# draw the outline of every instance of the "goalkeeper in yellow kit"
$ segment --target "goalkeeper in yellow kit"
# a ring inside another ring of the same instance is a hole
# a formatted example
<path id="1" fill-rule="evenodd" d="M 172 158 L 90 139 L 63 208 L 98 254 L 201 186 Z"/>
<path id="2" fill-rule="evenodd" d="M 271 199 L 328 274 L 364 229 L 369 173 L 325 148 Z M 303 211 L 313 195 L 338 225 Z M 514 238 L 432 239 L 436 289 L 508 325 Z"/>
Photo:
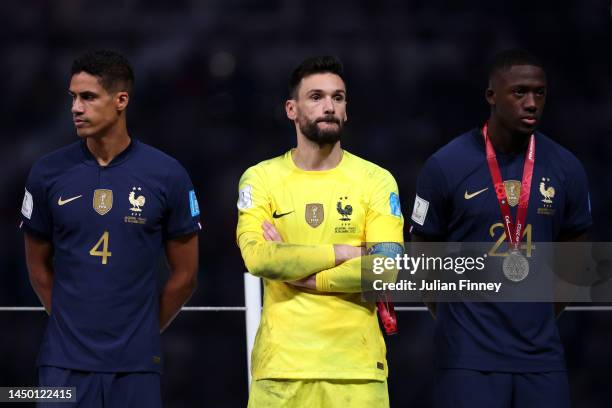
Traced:
<path id="1" fill-rule="evenodd" d="M 382 168 L 341 149 L 340 139 L 346 120 L 346 90 L 341 62 L 333 57 L 308 58 L 295 69 L 290 80 L 290 94 L 285 106 L 288 118 L 294 122 L 297 135 L 297 147 L 280 156 L 257 164 L 244 173 L 239 183 L 237 240 L 247 269 L 264 280 L 264 307 L 252 357 L 252 382 L 248 407 L 258 408 L 293 407 L 388 407 L 386 348 L 379 326 L 374 303 L 363 301 L 361 295 L 361 245 L 376 242 L 372 256 L 394 256 L 403 251 L 403 223 L 397 185 L 392 175 Z"/>

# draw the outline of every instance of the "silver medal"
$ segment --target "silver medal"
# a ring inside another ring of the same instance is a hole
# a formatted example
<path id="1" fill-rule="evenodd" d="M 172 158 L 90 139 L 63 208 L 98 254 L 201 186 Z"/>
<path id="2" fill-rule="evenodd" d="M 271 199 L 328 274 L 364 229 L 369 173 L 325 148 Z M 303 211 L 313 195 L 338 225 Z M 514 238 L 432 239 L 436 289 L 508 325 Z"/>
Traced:
<path id="1" fill-rule="evenodd" d="M 529 272 L 529 264 L 526 258 L 517 250 L 511 250 L 503 262 L 503 270 L 505 277 L 509 280 L 513 282 L 519 282 L 523 280 L 528 276 Z"/>

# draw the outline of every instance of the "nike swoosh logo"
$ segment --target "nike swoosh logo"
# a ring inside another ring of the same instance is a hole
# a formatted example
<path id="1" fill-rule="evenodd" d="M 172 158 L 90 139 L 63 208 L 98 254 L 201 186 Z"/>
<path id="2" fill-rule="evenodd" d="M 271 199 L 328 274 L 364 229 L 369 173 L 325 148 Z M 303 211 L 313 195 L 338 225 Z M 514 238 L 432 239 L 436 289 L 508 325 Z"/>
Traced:
<path id="1" fill-rule="evenodd" d="M 294 212 L 294 210 L 286 213 L 277 214 L 275 210 L 274 212 L 273 215 L 273 218 L 280 218 L 286 215 L 290 214 Z"/>
<path id="2" fill-rule="evenodd" d="M 59 206 L 62 206 L 70 202 L 82 197 L 82 195 L 77 195 L 79 196 L 72 197 L 65 200 L 62 200 L 62 197 L 60 196 L 57 203 L 58 203 Z"/>
<path id="3" fill-rule="evenodd" d="M 474 197 L 487 190 L 488 190 L 488 187 L 470 194 L 466 189 L 464 197 L 467 200 L 469 200 Z"/>

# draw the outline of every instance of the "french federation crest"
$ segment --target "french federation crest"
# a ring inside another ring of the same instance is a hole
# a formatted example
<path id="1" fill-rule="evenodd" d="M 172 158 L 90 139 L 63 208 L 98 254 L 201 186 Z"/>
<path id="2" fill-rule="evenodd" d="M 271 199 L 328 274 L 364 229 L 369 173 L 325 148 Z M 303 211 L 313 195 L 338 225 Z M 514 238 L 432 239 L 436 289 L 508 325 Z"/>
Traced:
<path id="1" fill-rule="evenodd" d="M 311 227 L 315 228 L 319 226 L 323 222 L 324 218 L 324 209 L 323 204 L 317 203 L 310 203 L 306 204 L 305 211 L 305 220 Z"/>
<path id="2" fill-rule="evenodd" d="M 547 186 L 546 183 L 550 183 L 550 178 L 546 178 L 544 176 L 541 180 L 539 187 L 539 191 L 543 197 L 542 202 L 549 205 L 553 204 L 553 201 L 552 201 L 555 196 L 555 191 L 554 187 L 550 186 Z"/>
<path id="3" fill-rule="evenodd" d="M 93 202 L 93 209 L 100 215 L 104 215 L 109 212 L 112 208 L 113 202 L 113 194 L 112 190 L 106 189 L 97 189 L 94 191 Z"/>

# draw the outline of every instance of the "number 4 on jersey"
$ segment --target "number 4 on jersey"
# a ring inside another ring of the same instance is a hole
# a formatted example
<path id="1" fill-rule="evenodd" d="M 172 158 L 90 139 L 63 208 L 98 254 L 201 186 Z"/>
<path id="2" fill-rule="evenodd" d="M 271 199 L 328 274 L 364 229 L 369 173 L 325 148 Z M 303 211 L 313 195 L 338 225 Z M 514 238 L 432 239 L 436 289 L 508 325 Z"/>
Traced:
<path id="1" fill-rule="evenodd" d="M 109 237 L 109 232 L 105 231 L 102 235 L 98 241 L 91 249 L 89 253 L 92 256 L 98 256 L 102 257 L 102 264 L 105 265 L 107 264 L 107 258 L 113 255 L 108 251 Z M 102 246 L 102 251 L 99 250 L 100 246 Z"/>

